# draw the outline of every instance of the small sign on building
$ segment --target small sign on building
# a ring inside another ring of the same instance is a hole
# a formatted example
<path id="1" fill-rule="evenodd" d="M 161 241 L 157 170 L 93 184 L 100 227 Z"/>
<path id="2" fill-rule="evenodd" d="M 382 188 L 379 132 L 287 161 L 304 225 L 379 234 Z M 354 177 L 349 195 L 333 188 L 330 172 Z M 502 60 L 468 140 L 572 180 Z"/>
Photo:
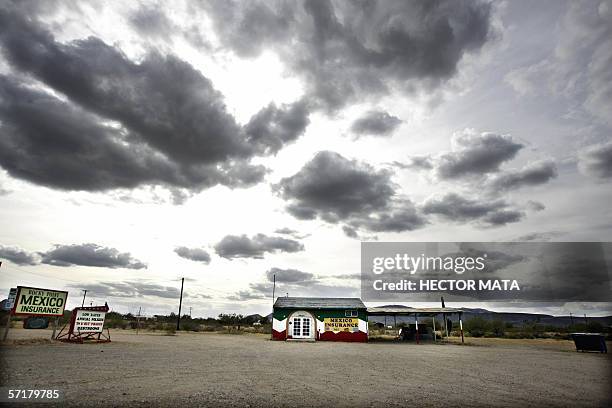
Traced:
<path id="1" fill-rule="evenodd" d="M 334 332 L 359 332 L 359 318 L 352 318 L 332 317 L 330 318 L 324 318 L 324 323 L 325 331 Z"/>

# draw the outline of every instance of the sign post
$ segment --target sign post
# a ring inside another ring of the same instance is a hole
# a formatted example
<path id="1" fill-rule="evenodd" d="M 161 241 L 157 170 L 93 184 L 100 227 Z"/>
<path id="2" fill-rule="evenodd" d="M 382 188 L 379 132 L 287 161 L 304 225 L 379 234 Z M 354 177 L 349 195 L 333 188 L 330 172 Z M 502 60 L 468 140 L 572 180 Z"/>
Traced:
<path id="1" fill-rule="evenodd" d="M 11 310 L 14 306 L 17 292 L 17 288 L 11 288 L 6 302 L 4 308 L 6 310 L 11 311 Z M 10 327 L 11 319 L 11 312 L 9 312 L 7 316 L 7 318 L 5 330 L 3 336 L 3 342 L 6 341 Z"/>

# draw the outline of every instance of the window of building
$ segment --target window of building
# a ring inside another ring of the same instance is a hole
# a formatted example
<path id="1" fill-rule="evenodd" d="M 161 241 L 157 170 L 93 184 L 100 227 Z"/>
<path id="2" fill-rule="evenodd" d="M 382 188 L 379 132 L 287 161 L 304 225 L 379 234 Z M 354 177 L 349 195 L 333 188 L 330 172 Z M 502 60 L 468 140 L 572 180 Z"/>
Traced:
<path id="1" fill-rule="evenodd" d="M 345 317 L 358 317 L 358 313 L 357 310 L 345 310 Z"/>

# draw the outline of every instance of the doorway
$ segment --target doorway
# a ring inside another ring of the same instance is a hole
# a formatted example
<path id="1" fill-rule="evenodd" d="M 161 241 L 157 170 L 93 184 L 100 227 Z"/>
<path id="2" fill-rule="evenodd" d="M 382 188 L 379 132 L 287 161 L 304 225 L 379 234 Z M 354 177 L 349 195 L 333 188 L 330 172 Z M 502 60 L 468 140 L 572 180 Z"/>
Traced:
<path id="1" fill-rule="evenodd" d="M 314 339 L 315 329 L 314 324 L 314 320 L 311 314 L 307 312 L 303 311 L 299 311 L 292 314 L 290 318 L 288 323 L 289 327 L 288 333 L 292 339 Z"/>

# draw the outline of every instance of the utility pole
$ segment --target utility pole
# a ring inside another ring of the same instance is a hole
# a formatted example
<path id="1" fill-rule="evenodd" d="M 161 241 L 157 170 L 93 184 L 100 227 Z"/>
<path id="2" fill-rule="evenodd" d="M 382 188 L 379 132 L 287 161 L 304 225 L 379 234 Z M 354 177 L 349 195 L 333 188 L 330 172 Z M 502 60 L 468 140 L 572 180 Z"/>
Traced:
<path id="1" fill-rule="evenodd" d="M 272 298 L 273 304 L 274 306 L 275 298 L 275 273 L 273 276 L 273 289 Z"/>
<path id="2" fill-rule="evenodd" d="M 89 290 L 84 289 L 86 290 L 82 290 L 84 293 L 82 303 L 82 307 L 84 307 L 84 306 L 86 295 L 88 291 Z"/>
<path id="3" fill-rule="evenodd" d="M 273 284 L 272 303 L 273 303 L 272 306 L 273 306 L 272 313 L 272 324 L 274 321 L 274 317 L 273 312 L 274 314 L 275 293 L 275 274 L 273 274 Z M 273 339 L 274 333 L 273 328 L 272 326 L 271 334 L 271 338 Z"/>
<path id="4" fill-rule="evenodd" d="M 192 315 L 192 307 L 189 307 L 189 316 L 191 319 Z"/>
<path id="5" fill-rule="evenodd" d="M 449 337 L 448 326 L 447 317 L 446 313 L 443 313 L 444 324 L 445 332 L 445 337 L 447 338 Z M 441 304 L 443 311 L 445 308 L 445 304 L 444 299 L 445 298 L 441 297 Z"/>
<path id="6" fill-rule="evenodd" d="M 177 331 L 180 330 L 180 324 L 181 314 L 182 304 L 183 290 L 184 282 L 184 278 L 181 278 L 181 285 L 180 298 L 178 315 L 177 322 Z"/>
<path id="7" fill-rule="evenodd" d="M 7 314 L 7 316 L 6 327 L 3 336 L 3 340 L 2 340 L 4 343 L 7 339 L 8 333 L 10 328 L 11 320 L 11 310 L 9 310 Z M 0 268 L 2 265 L 2 261 L 0 261 Z"/>
<path id="8" fill-rule="evenodd" d="M 585 328 L 585 333 L 587 330 L 587 324 L 588 326 L 587 318 L 586 314 L 584 314 Z"/>
<path id="9" fill-rule="evenodd" d="M 572 326 L 574 325 L 573 317 L 572 312 L 569 312 L 570 321 Z"/>
<path id="10" fill-rule="evenodd" d="M 137 317 L 137 329 L 136 327 L 137 334 L 138 336 L 139 330 L 139 324 L 141 313 L 141 306 L 139 306 L 139 311 Z"/>

